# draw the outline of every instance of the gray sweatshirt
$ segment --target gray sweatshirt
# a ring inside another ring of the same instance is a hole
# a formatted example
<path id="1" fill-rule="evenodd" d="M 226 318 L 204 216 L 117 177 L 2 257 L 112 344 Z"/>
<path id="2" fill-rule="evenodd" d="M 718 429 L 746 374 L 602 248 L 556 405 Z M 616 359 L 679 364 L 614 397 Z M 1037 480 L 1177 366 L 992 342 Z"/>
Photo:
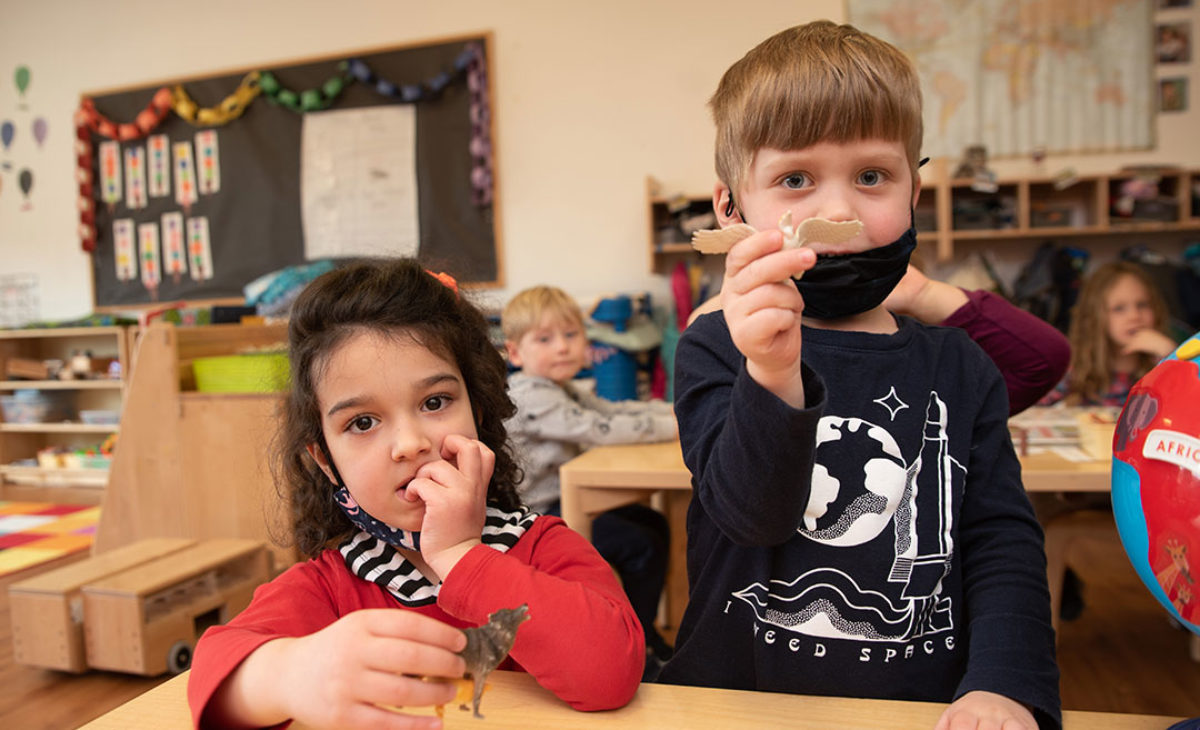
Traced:
<path id="1" fill-rule="evenodd" d="M 518 372 L 508 376 L 509 394 L 517 408 L 517 413 L 505 423 L 519 462 L 524 471 L 524 478 L 518 489 L 522 499 L 532 510 L 540 512 L 560 499 L 559 466 L 583 452 L 584 448 L 596 445 L 642 443 L 671 440 L 677 435 L 677 428 L 670 404 L 660 401 L 608 401 L 571 385 L 561 386 L 549 379 Z"/>

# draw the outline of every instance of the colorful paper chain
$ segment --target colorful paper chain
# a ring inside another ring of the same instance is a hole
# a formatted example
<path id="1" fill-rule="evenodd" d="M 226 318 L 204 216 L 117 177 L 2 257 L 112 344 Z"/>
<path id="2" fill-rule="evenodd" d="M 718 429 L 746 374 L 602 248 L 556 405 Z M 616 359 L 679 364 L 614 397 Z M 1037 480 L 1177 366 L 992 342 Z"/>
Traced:
<path id="1" fill-rule="evenodd" d="M 201 108 L 191 98 L 181 84 L 173 88 L 173 111 L 183 119 L 194 126 L 222 126 L 240 117 L 249 105 L 263 91 L 260 87 L 260 72 L 252 71 L 244 77 L 238 87 L 215 107 Z"/>
<path id="2" fill-rule="evenodd" d="M 137 114 L 133 123 L 115 123 L 96 110 L 93 99 L 86 98 L 81 101 L 79 113 L 87 127 L 101 136 L 121 141 L 129 141 L 146 137 L 161 124 L 172 104 L 172 95 L 169 88 L 161 87 L 154 95 L 145 109 Z"/>
<path id="3" fill-rule="evenodd" d="M 344 74 L 331 77 L 318 88 L 297 92 L 283 87 L 275 76 L 269 71 L 260 72 L 259 85 L 261 90 L 272 102 L 298 113 L 317 111 L 328 108 L 344 90 L 350 78 Z"/>
<path id="4" fill-rule="evenodd" d="M 81 108 L 75 115 L 76 131 L 77 180 L 79 193 L 77 203 L 80 219 L 78 232 L 83 250 L 89 253 L 94 251 L 96 243 L 95 218 L 91 165 L 92 155 L 91 133 Z"/>
<path id="5" fill-rule="evenodd" d="M 490 107 L 486 67 L 481 46 L 475 42 L 467 46 L 471 56 L 467 69 L 468 90 L 470 95 L 470 107 L 469 111 L 472 133 L 469 148 L 472 159 L 472 168 L 470 176 L 473 202 L 476 206 L 483 207 L 491 205 L 493 200 L 493 168 L 492 157 Z"/>
<path id="6" fill-rule="evenodd" d="M 404 103 L 413 103 L 429 99 L 440 94 L 442 90 L 464 72 L 476 54 L 469 46 L 457 56 L 450 71 L 442 71 L 427 81 L 408 84 L 398 84 L 388 79 L 381 78 L 360 58 L 352 58 L 345 62 L 345 66 L 350 76 L 373 89 L 380 94 Z"/>

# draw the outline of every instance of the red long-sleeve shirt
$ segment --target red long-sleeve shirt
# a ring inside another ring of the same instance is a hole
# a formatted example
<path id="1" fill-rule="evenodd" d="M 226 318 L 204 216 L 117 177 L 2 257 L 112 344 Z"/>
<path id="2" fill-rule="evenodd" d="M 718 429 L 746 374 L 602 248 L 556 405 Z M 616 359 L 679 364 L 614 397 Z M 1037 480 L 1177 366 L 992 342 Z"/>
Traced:
<path id="1" fill-rule="evenodd" d="M 644 667 L 644 638 L 640 624 L 614 574 L 593 547 L 556 517 L 540 516 L 506 554 L 480 544 L 465 555 L 442 583 L 436 604 L 407 609 L 383 588 L 352 575 L 338 550 L 327 550 L 315 559 L 295 565 L 257 590 L 250 605 L 229 623 L 209 629 L 198 642 L 187 692 L 195 727 L 204 727 L 203 714 L 217 688 L 250 653 L 271 639 L 309 635 L 353 611 L 370 608 L 414 610 L 460 628 L 483 624 L 494 610 L 528 604 L 530 619 L 521 626 L 509 657 L 498 668 L 528 671 L 540 684 L 577 710 L 603 710 L 624 706 L 634 695 Z"/>

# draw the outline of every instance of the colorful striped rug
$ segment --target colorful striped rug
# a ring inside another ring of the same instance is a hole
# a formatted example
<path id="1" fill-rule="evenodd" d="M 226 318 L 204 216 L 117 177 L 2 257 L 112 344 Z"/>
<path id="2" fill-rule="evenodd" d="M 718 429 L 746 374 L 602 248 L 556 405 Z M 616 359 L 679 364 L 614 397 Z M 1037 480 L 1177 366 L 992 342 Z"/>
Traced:
<path id="1" fill-rule="evenodd" d="M 92 506 L 29 502 L 0 501 L 0 576 L 20 571 L 69 554 L 89 549 L 92 545 L 100 511 L 100 507 Z"/>

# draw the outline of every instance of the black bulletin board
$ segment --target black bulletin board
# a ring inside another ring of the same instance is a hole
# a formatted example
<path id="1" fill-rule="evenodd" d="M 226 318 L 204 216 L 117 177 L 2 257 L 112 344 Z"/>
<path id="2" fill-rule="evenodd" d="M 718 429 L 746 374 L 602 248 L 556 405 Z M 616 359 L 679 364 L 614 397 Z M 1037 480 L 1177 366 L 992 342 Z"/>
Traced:
<path id="1" fill-rule="evenodd" d="M 139 280 L 121 281 L 117 278 L 113 241 L 113 219 L 130 218 L 135 224 L 161 221 L 162 213 L 180 209 L 173 196 L 149 198 L 147 207 L 130 211 L 124 197 L 110 210 L 99 198 L 99 184 L 95 185 L 96 245 L 92 257 L 93 297 L 97 310 L 132 308 L 163 302 L 242 299 L 243 286 L 264 274 L 305 262 L 300 197 L 301 115 L 259 95 L 240 117 L 218 128 L 221 192 L 200 196 L 186 215 L 208 217 L 214 278 L 195 282 L 187 275 L 176 281 L 164 274 L 156 292 L 149 291 Z M 429 265 L 453 273 L 460 281 L 485 286 L 503 286 L 499 242 L 492 204 L 479 206 L 472 201 L 470 96 L 464 73 L 459 73 L 437 96 L 416 102 L 416 167 L 419 219 L 419 257 Z M 316 88 L 338 73 L 338 62 L 353 57 L 363 59 L 378 76 L 400 84 L 423 82 L 450 70 L 469 42 L 483 46 L 485 68 L 490 65 L 490 36 L 484 34 L 417 46 L 356 52 L 293 64 L 266 64 L 257 69 L 273 73 L 283 87 L 297 91 Z M 233 91 L 252 68 L 212 76 L 161 82 L 135 89 L 87 94 L 101 114 L 116 122 L 132 121 L 161 87 L 181 84 L 199 107 L 213 107 Z M 365 84 L 352 81 L 329 108 L 333 110 L 399 103 Z M 171 143 L 195 139 L 197 128 L 170 111 L 153 134 L 167 134 Z M 104 139 L 93 134 L 93 172 Z M 122 150 L 131 145 L 147 146 L 145 139 L 121 143 Z"/>

